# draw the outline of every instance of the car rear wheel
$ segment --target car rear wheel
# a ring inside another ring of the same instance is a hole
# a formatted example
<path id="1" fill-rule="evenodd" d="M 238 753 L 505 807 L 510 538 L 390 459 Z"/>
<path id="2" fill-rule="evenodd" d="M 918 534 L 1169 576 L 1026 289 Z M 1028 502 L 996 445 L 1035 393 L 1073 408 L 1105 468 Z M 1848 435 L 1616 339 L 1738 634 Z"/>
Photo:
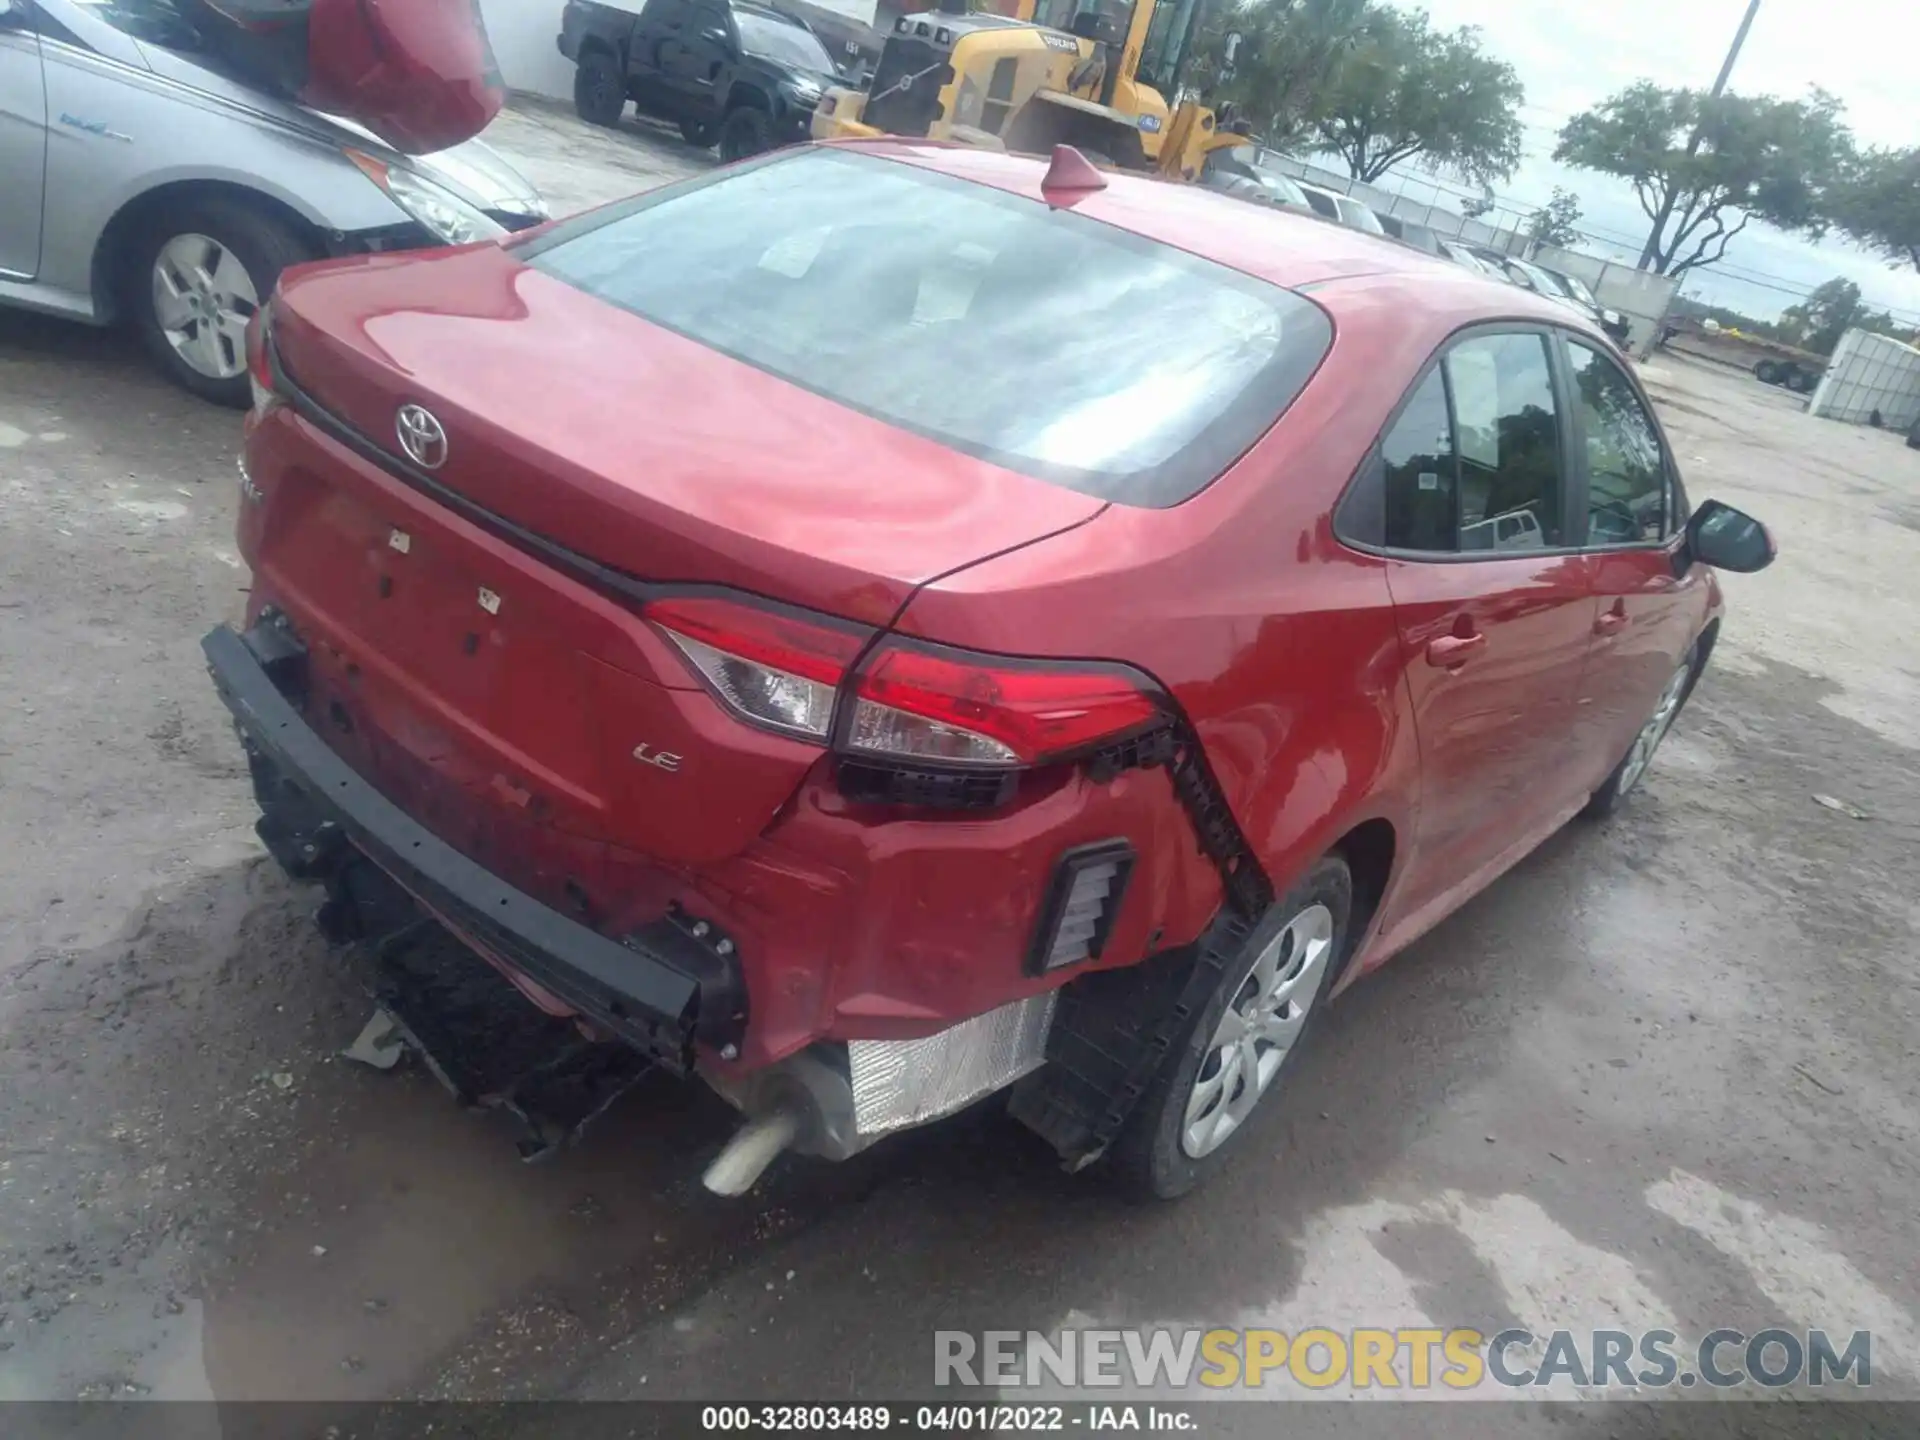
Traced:
<path id="1" fill-rule="evenodd" d="M 238 202 L 210 200 L 167 212 L 147 231 L 127 270 L 125 297 L 137 331 L 161 370 L 178 384 L 213 402 L 243 409 L 251 402 L 245 351 L 245 327 L 288 266 L 316 258 L 315 248 L 289 224 Z"/>
<path id="2" fill-rule="evenodd" d="M 1322 858 L 1252 929 L 1223 970 L 1214 994 L 1175 1039 L 1167 1062 L 1109 1155 L 1115 1177 L 1127 1190 L 1152 1199 L 1172 1199 L 1188 1192 L 1208 1178 L 1242 1140 L 1263 1099 L 1278 1091 L 1327 992 L 1345 946 L 1352 901 L 1352 879 L 1346 863 L 1336 855 Z"/>
<path id="3" fill-rule="evenodd" d="M 1689 697 L 1698 667 L 1696 646 L 1687 655 L 1664 687 L 1651 713 L 1636 734 L 1628 751 L 1600 788 L 1593 793 L 1581 814 L 1598 820 L 1612 814 L 1641 781 L 1655 752 Z"/>
<path id="4" fill-rule="evenodd" d="M 1779 385 L 1783 377 L 1783 366 L 1777 361 L 1767 359 L 1759 361 L 1754 368 L 1755 377 L 1763 383 L 1770 385 Z"/>
<path id="5" fill-rule="evenodd" d="M 690 144 L 703 148 L 712 147 L 719 134 L 719 125 L 711 120 L 685 119 L 679 122 L 679 127 L 684 139 Z"/>
<path id="6" fill-rule="evenodd" d="M 574 93 L 576 112 L 582 120 L 598 126 L 613 127 L 620 123 L 626 104 L 624 78 L 617 58 L 604 50 L 593 49 L 580 56 L 576 71 Z"/>
<path id="7" fill-rule="evenodd" d="M 1809 394 L 1817 387 L 1819 376 L 1813 373 L 1798 367 L 1792 367 L 1787 373 L 1784 383 L 1791 392 L 1799 394 Z"/>
<path id="8" fill-rule="evenodd" d="M 734 110 L 725 117 L 719 136 L 719 152 L 722 160 L 730 162 L 747 158 L 772 148 L 772 128 L 770 114 L 757 108 L 743 107 Z"/>

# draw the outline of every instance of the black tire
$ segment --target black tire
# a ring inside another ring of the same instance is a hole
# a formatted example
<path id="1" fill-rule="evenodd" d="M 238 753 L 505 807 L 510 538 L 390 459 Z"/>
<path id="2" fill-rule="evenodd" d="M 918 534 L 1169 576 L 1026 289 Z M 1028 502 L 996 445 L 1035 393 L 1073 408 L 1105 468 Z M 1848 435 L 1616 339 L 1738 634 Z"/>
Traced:
<path id="1" fill-rule="evenodd" d="M 1280 1090 L 1301 1051 L 1347 949 L 1353 886 L 1348 864 L 1336 854 L 1324 857 L 1254 926 L 1222 973 L 1220 986 L 1171 1044 L 1166 1062 L 1107 1156 L 1106 1167 L 1114 1183 L 1135 1198 L 1165 1200 L 1185 1195 L 1208 1179 L 1278 1107 L 1270 1097 Z M 1230 1004 L 1244 996 L 1260 953 L 1299 917 L 1316 905 L 1324 905 L 1331 914 L 1332 930 L 1326 961 L 1306 1010 L 1305 1027 L 1282 1057 L 1278 1070 L 1255 1100 L 1249 1117 L 1216 1148 L 1196 1159 L 1183 1144 L 1189 1098 L 1205 1066 L 1218 1064 L 1211 1043 Z"/>
<path id="2" fill-rule="evenodd" d="M 684 139 L 690 144 L 702 148 L 710 148 L 719 136 L 719 125 L 711 120 L 682 119 L 678 125 Z"/>
<path id="3" fill-rule="evenodd" d="M 1763 383 L 1770 385 L 1779 385 L 1783 378 L 1783 368 L 1780 362 L 1769 359 L 1759 361 L 1754 368 L 1755 377 Z"/>
<path id="4" fill-rule="evenodd" d="M 1809 394 L 1817 387 L 1819 376 L 1812 372 L 1796 367 L 1791 367 L 1785 379 L 1785 386 L 1792 392 L 1798 394 Z"/>
<path id="5" fill-rule="evenodd" d="M 1582 818 L 1595 821 L 1604 820 L 1615 813 L 1637 786 L 1645 772 L 1645 765 L 1636 773 L 1630 774 L 1630 764 L 1640 735 L 1637 731 L 1628 749 L 1600 787 L 1592 794 L 1580 813 Z M 1655 744 L 1659 744 L 1671 730 L 1697 685 L 1702 669 L 1699 646 L 1697 642 L 1682 659 L 1688 675 L 1675 710 Z"/>
<path id="6" fill-rule="evenodd" d="M 176 384 L 214 403 L 244 410 L 252 401 L 243 351 L 238 354 L 239 373 L 218 378 L 196 368 L 181 355 L 160 319 L 155 294 L 155 270 L 164 249 L 179 236 L 200 235 L 211 241 L 243 266 L 259 304 L 270 298 L 283 269 L 319 257 L 318 246 L 292 224 L 265 210 L 235 199 L 211 198 L 171 207 L 144 228 L 129 249 L 121 278 L 121 296 L 132 324 L 159 370 Z M 223 354 L 236 347 L 228 340 L 219 343 Z"/>
<path id="7" fill-rule="evenodd" d="M 756 107 L 742 106 L 729 111 L 722 124 L 718 141 L 720 158 L 726 162 L 733 162 L 754 156 L 773 148 L 772 120 L 769 113 Z"/>
<path id="8" fill-rule="evenodd" d="M 578 116 L 588 123 L 603 127 L 616 127 L 620 123 L 627 101 L 624 76 L 617 57 L 605 50 L 596 48 L 582 54 L 577 65 L 574 89 L 574 102 Z"/>

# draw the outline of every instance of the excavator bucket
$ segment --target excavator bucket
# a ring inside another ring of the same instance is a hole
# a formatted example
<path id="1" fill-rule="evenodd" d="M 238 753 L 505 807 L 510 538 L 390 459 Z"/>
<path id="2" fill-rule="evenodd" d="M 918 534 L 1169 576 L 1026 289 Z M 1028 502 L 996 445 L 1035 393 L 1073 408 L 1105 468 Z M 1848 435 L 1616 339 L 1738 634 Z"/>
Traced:
<path id="1" fill-rule="evenodd" d="M 500 112 L 505 91 L 477 0 L 178 0 L 179 8 L 195 24 L 206 50 L 234 79 L 319 110 L 357 122 L 403 152 L 420 154 L 445 149 L 475 136 Z"/>

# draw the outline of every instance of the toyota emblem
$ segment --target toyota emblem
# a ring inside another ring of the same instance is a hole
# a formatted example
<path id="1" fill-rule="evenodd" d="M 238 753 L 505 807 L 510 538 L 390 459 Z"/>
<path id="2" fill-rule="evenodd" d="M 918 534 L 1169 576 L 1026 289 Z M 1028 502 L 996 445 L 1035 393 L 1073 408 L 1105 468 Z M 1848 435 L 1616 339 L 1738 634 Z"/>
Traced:
<path id="1" fill-rule="evenodd" d="M 396 422 L 397 435 L 402 448 L 408 457 L 424 469 L 437 470 L 447 458 L 448 442 L 444 428 L 435 416 L 418 405 L 407 404 L 398 411 Z"/>

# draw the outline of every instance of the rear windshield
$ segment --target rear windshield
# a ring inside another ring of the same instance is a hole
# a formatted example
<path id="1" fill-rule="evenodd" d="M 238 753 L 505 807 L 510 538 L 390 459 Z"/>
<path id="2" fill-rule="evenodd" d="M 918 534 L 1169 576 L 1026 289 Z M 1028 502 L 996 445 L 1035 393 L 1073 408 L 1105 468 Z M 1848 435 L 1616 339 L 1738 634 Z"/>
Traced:
<path id="1" fill-rule="evenodd" d="M 1332 340 L 1325 314 L 1299 295 L 1070 212 L 875 156 L 807 148 L 649 196 L 557 229 L 518 250 L 527 263 L 610 303 L 861 412 L 965 452 L 1107 500 L 1146 506 L 1172 506 L 1202 489 L 1270 426 L 1310 378 Z"/>

